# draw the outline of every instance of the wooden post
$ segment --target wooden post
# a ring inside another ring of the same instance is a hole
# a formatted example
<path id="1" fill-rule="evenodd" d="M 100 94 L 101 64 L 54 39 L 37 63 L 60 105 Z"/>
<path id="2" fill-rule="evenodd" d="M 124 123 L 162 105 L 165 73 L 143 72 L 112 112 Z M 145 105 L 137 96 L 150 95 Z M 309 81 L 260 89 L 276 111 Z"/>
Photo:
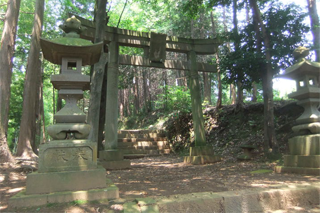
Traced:
<path id="1" fill-rule="evenodd" d="M 117 149 L 118 145 L 118 133 L 117 135 L 118 127 L 118 86 L 119 64 L 119 46 L 117 42 L 113 41 L 109 45 L 109 60 L 107 74 L 107 85 L 106 104 L 106 108 L 105 131 L 105 150 Z"/>
<path id="2" fill-rule="evenodd" d="M 192 109 L 192 114 L 194 130 L 195 138 L 195 146 L 205 146 L 206 144 L 205 132 L 204 127 L 204 122 L 202 110 L 201 99 L 200 86 L 198 74 L 197 69 L 196 55 L 195 51 L 191 51 L 188 53 L 189 75 L 189 86 L 191 95 Z"/>

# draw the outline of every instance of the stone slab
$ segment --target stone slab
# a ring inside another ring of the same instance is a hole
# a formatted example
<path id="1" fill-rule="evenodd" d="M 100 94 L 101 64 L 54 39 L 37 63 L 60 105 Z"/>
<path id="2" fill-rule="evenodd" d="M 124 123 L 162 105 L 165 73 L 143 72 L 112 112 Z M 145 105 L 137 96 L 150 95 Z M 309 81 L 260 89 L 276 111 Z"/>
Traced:
<path id="1" fill-rule="evenodd" d="M 99 161 L 99 164 L 107 170 L 118 170 L 127 169 L 131 168 L 131 162 L 128 160 L 122 160 L 120 161 Z"/>
<path id="2" fill-rule="evenodd" d="M 99 168 L 90 170 L 82 171 L 70 171 L 58 172 L 42 173 L 34 172 L 27 175 L 26 188 L 26 195 L 35 194 L 44 194 L 57 192 L 70 191 L 89 190 L 99 188 L 106 188 L 105 168 L 99 167 Z"/>
<path id="3" fill-rule="evenodd" d="M 124 156 L 123 155 L 123 151 L 118 149 L 119 150 L 107 150 L 99 151 L 99 160 L 102 161 L 119 161 L 123 160 Z"/>
<path id="4" fill-rule="evenodd" d="M 288 145 L 289 143 L 290 155 L 320 155 L 320 134 L 313 134 L 315 135 L 311 135 L 297 136 L 290 139 L 289 140 Z"/>
<path id="5" fill-rule="evenodd" d="M 160 197 L 156 198 L 157 205 L 160 213 L 200 212 L 267 212 L 280 209 L 289 209 L 290 207 L 299 205 L 301 207 L 319 204 L 320 202 L 320 185 L 314 184 L 316 185 L 296 185 L 287 187 L 263 189 L 256 189 L 237 191 L 217 192 L 219 193 L 207 192 L 179 195 L 175 195 L 164 197 Z"/>
<path id="6" fill-rule="evenodd" d="M 276 167 L 275 168 L 275 172 L 278 173 L 291 173 L 307 175 L 311 175 L 320 176 L 320 168 L 312 168 L 296 167 L 278 166 Z"/>
<path id="7" fill-rule="evenodd" d="M 297 167 L 314 168 L 320 168 L 320 155 L 302 156 L 304 155 L 288 155 L 284 156 L 284 165 L 287 167 Z"/>
<path id="8" fill-rule="evenodd" d="M 39 150 L 39 166 L 38 173 L 47 172 L 73 171 L 82 170 L 95 169 L 97 164 L 97 144 L 90 141 L 84 140 L 59 140 L 55 141 L 51 141 L 47 143 L 40 145 Z"/>
<path id="9" fill-rule="evenodd" d="M 203 164 L 214 163 L 220 161 L 221 161 L 221 157 L 216 155 L 209 156 L 203 155 L 201 156 L 185 156 L 184 159 L 184 163 L 189 164 L 198 165 Z"/>
<path id="10" fill-rule="evenodd" d="M 25 190 L 17 194 L 9 199 L 9 206 L 16 207 L 16 208 L 27 207 L 46 205 L 49 203 L 64 203 L 73 201 L 78 200 L 87 200 L 87 201 L 107 199 L 115 199 L 119 198 L 119 189 L 113 184 L 101 189 L 95 189 L 83 191 L 76 191 L 58 192 L 47 194 L 26 195 Z"/>

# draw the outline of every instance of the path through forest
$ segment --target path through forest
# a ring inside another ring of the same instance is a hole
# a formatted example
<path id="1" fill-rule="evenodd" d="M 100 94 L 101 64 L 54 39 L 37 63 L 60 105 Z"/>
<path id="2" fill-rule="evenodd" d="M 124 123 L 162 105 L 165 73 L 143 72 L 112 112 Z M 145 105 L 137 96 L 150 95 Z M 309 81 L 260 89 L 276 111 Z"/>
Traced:
<path id="1" fill-rule="evenodd" d="M 249 190 L 255 188 L 260 188 L 277 187 L 295 184 L 308 184 L 320 181 L 320 176 L 310 176 L 291 174 L 277 174 L 266 170 L 272 170 L 274 164 L 270 163 L 263 163 L 255 161 L 241 162 L 229 162 L 223 161 L 214 164 L 200 165 L 185 165 L 183 162 L 183 157 L 171 154 L 171 155 L 156 157 L 148 157 L 131 160 L 132 168 L 127 170 L 111 171 L 106 171 L 106 177 L 111 179 L 119 188 L 120 192 L 120 199 L 113 201 L 90 202 L 88 203 L 75 202 L 66 204 L 49 204 L 45 206 L 21 209 L 16 209 L 12 207 L 8 207 L 8 198 L 25 188 L 26 173 L 32 168 L 24 165 L 22 169 L 20 163 L 11 168 L 5 164 L 1 165 L 0 182 L 0 211 L 4 212 L 8 211 L 13 212 L 121 212 L 123 203 L 127 201 L 131 201 L 138 198 L 164 196 L 182 194 L 201 192 L 211 192 L 232 191 Z M 312 211 L 310 208 L 296 207 L 282 212 L 316 212 L 313 210 L 320 210 L 320 206 L 314 205 Z M 261 171 L 254 174 L 252 171 Z"/>

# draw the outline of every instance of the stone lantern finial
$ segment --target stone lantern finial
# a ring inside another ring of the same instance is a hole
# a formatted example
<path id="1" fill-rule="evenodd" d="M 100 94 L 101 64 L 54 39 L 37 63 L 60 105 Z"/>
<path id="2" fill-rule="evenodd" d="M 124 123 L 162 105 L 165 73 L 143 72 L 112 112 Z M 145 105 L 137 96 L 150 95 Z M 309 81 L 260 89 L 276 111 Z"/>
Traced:
<path id="1" fill-rule="evenodd" d="M 59 26 L 66 34 L 66 37 L 79 38 L 81 33 L 88 28 L 81 26 L 81 22 L 75 16 L 71 16 L 73 17 L 67 19 L 64 24 Z"/>
<path id="2" fill-rule="evenodd" d="M 305 57 L 309 55 L 309 49 L 305 47 L 299 46 L 301 47 L 296 48 L 293 53 L 294 59 L 298 61 L 299 62 L 303 60 L 304 60 Z"/>

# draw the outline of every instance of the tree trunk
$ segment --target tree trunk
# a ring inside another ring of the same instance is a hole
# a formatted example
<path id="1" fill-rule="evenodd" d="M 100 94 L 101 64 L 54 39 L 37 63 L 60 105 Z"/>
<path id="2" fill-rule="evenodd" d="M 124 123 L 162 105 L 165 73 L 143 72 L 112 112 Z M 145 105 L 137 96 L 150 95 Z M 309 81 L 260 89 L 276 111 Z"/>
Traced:
<path id="1" fill-rule="evenodd" d="M 139 85 L 138 81 L 139 71 L 136 69 L 134 69 L 135 71 L 134 83 L 133 87 L 134 91 L 134 110 L 136 116 L 139 112 L 140 107 L 139 106 Z"/>
<path id="2" fill-rule="evenodd" d="M 311 26 L 311 30 L 313 35 L 313 43 L 316 55 L 316 61 L 319 62 L 320 62 L 320 28 L 319 17 L 317 11 L 317 9 L 316 0 L 307 0 Z"/>
<path id="3" fill-rule="evenodd" d="M 234 85 L 235 84 L 230 84 L 230 97 L 232 106 L 234 104 L 236 104 L 236 89 Z"/>
<path id="4" fill-rule="evenodd" d="M 148 94 L 149 90 L 148 92 L 147 73 L 145 72 L 147 72 L 145 68 L 144 67 L 142 71 L 143 79 L 143 90 L 144 106 L 145 112 L 150 112 L 148 100 Z"/>
<path id="5" fill-rule="evenodd" d="M 254 81 L 252 84 L 252 97 L 251 101 L 253 102 L 257 102 L 257 85 Z"/>
<path id="6" fill-rule="evenodd" d="M 33 30 L 32 34 L 31 41 L 30 51 L 28 57 L 26 73 L 24 88 L 22 117 L 21 119 L 20 128 L 17 151 L 16 155 L 25 158 L 37 158 L 32 149 L 31 145 L 34 139 L 35 125 L 36 107 L 37 99 L 39 99 L 38 93 L 41 75 L 40 54 L 40 39 L 43 22 L 44 8 L 44 0 L 36 0 L 35 5 L 35 10 Z"/>
<path id="7" fill-rule="evenodd" d="M 6 12 L 1 41 L 0 56 L 0 163 L 8 162 L 13 163 L 14 159 L 9 149 L 7 142 L 8 119 L 9 113 L 10 88 L 13 64 L 12 60 L 14 51 L 18 19 L 21 0 L 8 0 L 7 10 Z"/>
<path id="8" fill-rule="evenodd" d="M 106 99 L 107 81 L 107 73 L 106 71 L 104 72 L 101 94 L 100 106 L 99 121 L 98 140 L 98 151 L 100 151 L 104 150 L 103 142 L 104 136 L 104 130 L 105 124 L 104 126 L 106 114 Z M 107 65 L 106 63 L 105 70 L 107 70 Z M 98 153 L 99 155 L 99 152 Z"/>
<path id="9" fill-rule="evenodd" d="M 218 52 L 214 55 L 216 56 L 217 72 L 218 91 L 218 94 L 216 106 L 217 108 L 221 108 L 222 106 L 222 89 L 221 74 L 220 65 L 219 54 Z M 211 17 L 212 28 L 213 38 L 216 38 L 217 34 L 216 25 L 216 20 L 215 22 L 213 15 L 213 13 L 212 10 L 210 15 Z M 225 17 L 225 12 L 224 14 L 224 19 Z"/>
<path id="10" fill-rule="evenodd" d="M 236 53 L 238 50 L 239 52 L 240 46 L 240 42 L 238 36 L 238 26 L 237 11 L 238 9 L 237 0 L 233 0 L 233 22 L 234 28 L 233 30 L 236 38 L 234 44 Z M 241 81 L 242 77 L 242 73 L 238 73 L 237 90 L 237 91 L 236 110 L 242 110 L 243 108 L 243 90 Z"/>
<path id="11" fill-rule="evenodd" d="M 272 150 L 272 153 L 276 154 L 279 152 L 279 148 L 278 143 L 276 139 L 274 124 L 274 112 L 273 93 L 272 84 L 273 72 L 272 68 L 271 63 L 265 63 L 264 66 L 265 70 L 263 70 L 262 77 L 263 90 L 264 104 L 264 144 L 265 152 L 268 153 Z M 270 38 L 266 31 L 265 27 L 261 18 L 260 13 L 256 0 L 250 0 L 250 5 L 252 9 L 253 16 L 255 23 L 256 37 L 259 37 L 261 32 L 265 47 L 265 58 L 267 62 L 271 61 L 270 42 Z"/>
<path id="12" fill-rule="evenodd" d="M 88 122 L 91 126 L 91 130 L 88 139 L 94 142 L 98 142 L 98 138 L 101 134 L 100 130 L 105 128 L 99 126 L 100 122 L 101 98 L 102 88 L 104 79 L 104 75 L 106 71 L 107 55 L 102 48 L 100 59 L 94 66 L 91 78 L 90 96 L 88 116 Z M 106 8 L 107 0 L 96 0 L 97 7 L 95 24 L 95 43 L 102 42 L 105 34 L 104 30 L 106 22 Z M 104 121 L 103 124 L 104 126 Z"/>

